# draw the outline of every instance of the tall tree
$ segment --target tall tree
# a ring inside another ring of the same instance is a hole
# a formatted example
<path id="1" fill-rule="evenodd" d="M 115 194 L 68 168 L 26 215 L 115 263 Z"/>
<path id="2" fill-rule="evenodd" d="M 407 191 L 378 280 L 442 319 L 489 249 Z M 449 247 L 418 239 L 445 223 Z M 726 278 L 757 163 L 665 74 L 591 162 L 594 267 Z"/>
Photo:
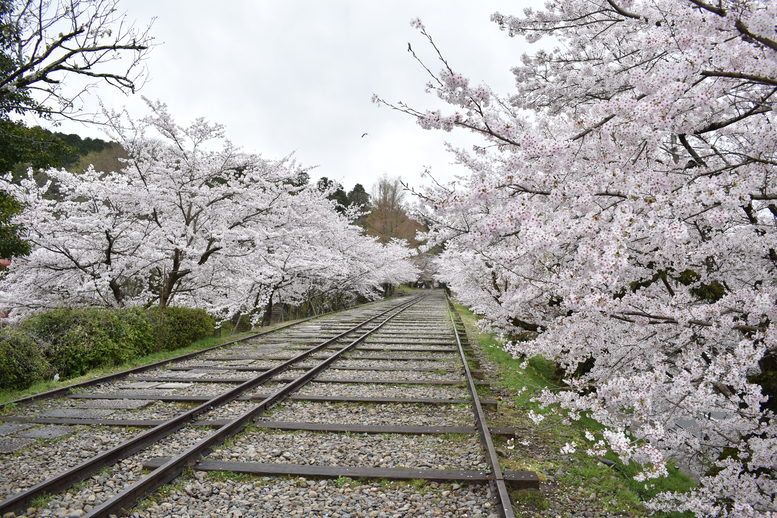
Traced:
<path id="1" fill-rule="evenodd" d="M 410 243 L 412 247 L 417 247 L 416 232 L 425 230 L 422 225 L 408 216 L 405 206 L 405 191 L 400 178 L 391 178 L 384 176 L 374 185 L 371 197 L 371 209 L 366 218 L 365 225 L 368 234 L 375 236 L 382 242 L 387 242 L 393 239 L 403 239 Z"/>
<path id="2" fill-rule="evenodd" d="M 47 118 L 65 117 L 85 120 L 80 103 L 84 94 L 100 81 L 126 91 L 134 91 L 137 81 L 142 75 L 141 65 L 151 41 L 147 28 L 139 30 L 129 23 L 118 8 L 118 0 L 0 0 L 0 174 L 10 171 L 15 164 L 24 163 L 33 167 L 58 166 L 67 146 L 57 136 L 37 128 L 28 128 L 24 122 L 12 119 L 13 115 L 35 114 Z M 19 245 L 18 226 L 8 224 L 18 203 L 9 199 L 6 192 L 0 205 L 0 249 L 11 255 L 21 255 L 27 248 Z M 77 77 L 94 81 L 76 89 L 66 87 L 67 77 Z"/>
<path id="3" fill-rule="evenodd" d="M 361 183 L 357 183 L 347 194 L 348 205 L 351 206 L 361 208 L 367 208 L 370 204 L 370 197 Z"/>
<path id="4" fill-rule="evenodd" d="M 0 172 L 5 173 L 21 167 L 45 168 L 63 166 L 66 159 L 74 157 L 73 150 L 59 136 L 38 126 L 32 127 L 26 127 L 23 123 L 6 119 L 0 119 Z"/>
<path id="5" fill-rule="evenodd" d="M 357 211 L 358 215 L 354 221 L 355 224 L 361 227 L 365 227 L 370 205 L 370 197 L 362 184 L 358 183 L 347 193 L 348 206 L 353 210 Z"/>
<path id="6" fill-rule="evenodd" d="M 317 183 L 317 187 L 320 192 L 325 193 L 328 199 L 334 201 L 336 210 L 341 213 L 344 213 L 349 205 L 349 200 L 341 184 L 322 176 Z"/>
<path id="7" fill-rule="evenodd" d="M 473 171 L 463 189 L 436 185 L 423 193 L 432 227 L 430 242 L 446 244 L 439 271 L 458 296 L 510 337 L 529 329 L 539 335 L 534 341 L 508 343 L 508 350 L 525 357 L 540 353 L 559 362 L 568 390 L 537 394 L 539 401 L 564 407 L 572 419 L 591 415 L 609 428 L 591 432 L 584 448 L 593 453 L 609 448 L 625 460 L 641 463 L 640 482 L 664 475 L 669 458 L 694 471 L 701 486 L 685 494 L 661 493 L 651 505 L 656 509 L 688 511 L 700 517 L 755 517 L 777 515 L 775 396 L 774 381 L 777 346 L 777 142 L 774 136 L 774 97 L 777 92 L 777 3 L 771 1 L 631 0 L 574 0 L 547 3 L 544 11 L 527 10 L 523 16 L 493 15 L 493 20 L 512 36 L 522 36 L 531 42 L 549 35 L 560 47 L 526 56 L 513 70 L 516 90 L 507 98 L 498 97 L 487 85 L 473 86 L 444 59 L 430 86 L 451 107 L 447 111 L 423 111 L 397 105 L 426 128 L 464 127 L 484 137 L 489 145 L 457 157 Z M 430 37 L 420 21 L 413 22 L 424 38 Z"/>
<path id="8" fill-rule="evenodd" d="M 6 77 L 11 75 L 19 68 L 20 64 L 14 49 L 20 37 L 18 25 L 13 22 L 12 17 L 14 6 L 14 0 L 0 0 L 0 77 Z M 19 111 L 17 107 L 33 103 L 28 91 L 23 88 L 6 88 L 0 96 L 0 119 L 5 119 L 9 113 Z"/>
<path id="9" fill-rule="evenodd" d="M 9 259 L 20 256 L 24 256 L 30 252 L 30 243 L 24 240 L 20 235 L 23 229 L 21 226 L 12 222 L 13 217 L 22 212 L 22 205 L 6 192 L 0 191 L 0 259 Z"/>
<path id="10" fill-rule="evenodd" d="M 13 308 L 12 317 L 59 305 L 157 306 L 184 305 L 200 307 L 225 317 L 238 313 L 258 315 L 280 293 L 288 303 L 312 288 L 376 296 L 381 283 L 400 283 L 413 279 L 418 272 L 405 260 L 410 251 L 395 244 L 384 246 L 365 236 L 313 185 L 296 186 L 291 180 L 299 177 L 300 168 L 288 159 L 273 161 L 237 151 L 223 136 L 222 128 L 200 119 L 188 126 L 178 126 L 162 104 L 152 104 L 153 114 L 140 122 L 116 121 L 117 137 L 130 156 L 126 167 L 118 172 L 89 170 L 77 174 L 60 169 L 46 172 L 59 183 L 60 195 L 57 201 L 46 197 L 50 185 L 39 185 L 31 176 L 16 184 L 0 185 L 22 202 L 24 209 L 13 221 L 24 226 L 24 237 L 34 245 L 27 260 L 12 265 L 0 290 L 0 306 Z"/>

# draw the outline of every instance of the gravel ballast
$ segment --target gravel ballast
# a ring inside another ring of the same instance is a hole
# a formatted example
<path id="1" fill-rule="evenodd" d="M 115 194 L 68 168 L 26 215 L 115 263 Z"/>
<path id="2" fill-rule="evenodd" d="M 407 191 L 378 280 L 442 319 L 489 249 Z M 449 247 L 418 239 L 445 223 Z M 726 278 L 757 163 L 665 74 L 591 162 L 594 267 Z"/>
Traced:
<path id="1" fill-rule="evenodd" d="M 181 430 L 136 455 L 130 457 L 121 461 L 107 470 L 97 473 L 75 488 L 53 497 L 44 508 L 37 509 L 33 516 L 41 517 L 74 518 L 90 510 L 141 478 L 143 473 L 142 466 L 143 462 L 154 457 L 174 455 L 197 443 L 208 434 L 210 430 L 206 430 L 190 427 Z"/>
<path id="2" fill-rule="evenodd" d="M 437 361 L 417 361 L 371 360 L 365 360 L 345 359 L 334 362 L 332 368 L 344 368 L 342 367 L 367 369 L 374 368 L 386 368 L 410 370 L 417 369 L 447 369 L 458 368 L 460 364 L 458 361 L 445 360 Z"/>
<path id="3" fill-rule="evenodd" d="M 379 385 L 367 383 L 362 384 L 330 383 L 321 383 L 311 382 L 302 387 L 297 394 L 302 395 L 330 396 L 351 397 L 418 398 L 455 399 L 465 399 L 469 397 L 467 389 L 463 387 L 451 386 L 416 385 Z"/>
<path id="4" fill-rule="evenodd" d="M 306 432 L 255 431 L 243 434 L 236 438 L 231 446 L 219 449 L 210 454 L 209 458 L 226 461 L 346 466 L 359 466 L 393 468 L 397 467 L 443 469 L 486 469 L 487 465 L 481 451 L 477 435 L 441 435 L 353 434 Z"/>
<path id="5" fill-rule="evenodd" d="M 428 483 L 419 488 L 408 483 L 386 482 L 373 482 L 361 483 L 347 480 L 310 480 L 295 478 L 255 477 L 220 480 L 204 473 L 195 473 L 194 477 L 182 481 L 174 487 L 166 497 L 148 503 L 144 510 L 132 512 L 132 518 L 181 517 L 243 517 L 274 518 L 287 516 L 357 518 L 435 517 L 443 518 L 496 518 L 491 498 L 486 485 L 471 485 Z"/>
<path id="6" fill-rule="evenodd" d="M 457 382 L 464 383 L 465 379 L 462 375 L 452 372 L 439 373 L 432 371 L 382 371 L 360 370 L 347 370 L 337 369 L 333 367 L 321 373 L 318 377 L 327 379 L 348 380 L 353 379 L 364 380 L 365 382 L 374 381 L 409 380 L 421 382 L 430 381 L 436 381 Z"/>
<path id="7" fill-rule="evenodd" d="M 327 423 L 379 425 L 417 425 L 440 426 L 473 426 L 472 413 L 468 406 L 452 405 L 441 405 L 437 406 L 404 404 L 366 404 L 292 401 L 273 409 L 263 418 L 269 420 Z M 261 420 L 256 420 L 257 425 L 261 426 Z"/>
<path id="8" fill-rule="evenodd" d="M 24 490 L 48 478 L 75 466 L 100 453 L 106 451 L 131 438 L 142 431 L 138 429 L 128 429 L 109 427 L 73 427 L 73 433 L 55 440 L 38 440 L 27 448 L 14 453 L 0 455 L 0 498 L 4 498 Z"/>

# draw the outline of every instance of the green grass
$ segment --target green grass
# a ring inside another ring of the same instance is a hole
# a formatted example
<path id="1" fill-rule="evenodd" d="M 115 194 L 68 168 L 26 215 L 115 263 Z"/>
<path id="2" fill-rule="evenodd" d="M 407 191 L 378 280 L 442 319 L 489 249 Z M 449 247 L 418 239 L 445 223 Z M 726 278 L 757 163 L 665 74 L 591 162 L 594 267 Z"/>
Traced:
<path id="1" fill-rule="evenodd" d="M 183 490 L 184 486 L 191 481 L 193 472 L 191 469 L 187 469 L 174 481 L 159 487 L 155 492 L 141 500 L 135 505 L 134 509 L 143 512 L 155 504 L 158 504 L 169 498 L 174 492 Z"/>
<path id="2" fill-rule="evenodd" d="M 584 435 L 586 429 L 596 434 L 605 428 L 593 419 L 584 417 L 578 421 L 570 421 L 557 413 L 543 408 L 530 400 L 544 388 L 559 388 L 563 386 L 558 378 L 555 363 L 538 355 L 529 359 L 525 368 L 521 368 L 521 361 L 513 358 L 492 335 L 480 331 L 475 324 L 479 318 L 466 308 L 454 303 L 466 327 L 470 341 L 484 352 L 486 358 L 497 366 L 500 375 L 493 385 L 511 394 L 509 404 L 501 404 L 492 424 L 522 427 L 532 431 L 535 436 L 528 440 L 539 441 L 547 451 L 547 455 L 520 454 L 520 447 L 515 447 L 514 454 L 505 459 L 503 468 L 536 471 L 541 480 L 555 479 L 565 491 L 573 491 L 597 500 L 605 511 L 612 512 L 624 511 L 633 516 L 647 516 L 643 502 L 662 491 L 686 491 L 694 486 L 693 481 L 674 467 L 670 468 L 670 476 L 652 480 L 648 485 L 633 478 L 639 470 L 636 464 L 623 465 L 612 452 L 605 456 L 616 463 L 612 468 L 584 452 L 589 444 Z M 517 500 L 537 509 L 545 509 L 548 503 L 534 494 L 520 493 L 515 495 Z M 578 444 L 578 452 L 564 456 L 558 452 L 564 444 L 574 441 Z M 526 415 L 531 410 L 544 416 L 544 420 L 536 426 Z M 506 451 L 508 437 L 498 437 L 494 439 L 501 450 Z M 671 513 L 654 515 L 668 518 L 684 518 L 691 515 Z"/>
<path id="3" fill-rule="evenodd" d="M 221 344 L 228 341 L 256 334 L 290 322 L 284 322 L 279 324 L 256 330 L 222 337 L 210 337 L 199 340 L 186 347 L 173 350 L 154 353 L 130 360 L 119 365 L 102 367 L 90 371 L 84 375 L 77 377 L 59 381 L 44 381 L 38 382 L 23 390 L 14 390 L 6 389 L 0 390 L 0 405 L 23 397 L 80 383 L 111 374 L 161 361 Z"/>
<path id="4" fill-rule="evenodd" d="M 422 479 L 413 479 L 409 482 L 411 486 L 418 491 L 422 491 L 429 483 L 429 481 Z"/>
<path id="5" fill-rule="evenodd" d="M 54 495 L 49 494 L 45 493 L 38 496 L 31 500 L 30 505 L 32 507 L 39 509 L 46 507 L 53 498 Z"/>
<path id="6" fill-rule="evenodd" d="M 357 487 L 363 484 L 363 482 L 354 479 L 350 477 L 342 476 L 342 475 L 333 481 L 333 482 L 336 487 L 341 488 L 345 487 L 352 488 Z"/>
<path id="7" fill-rule="evenodd" d="M 412 288 L 404 285 L 400 285 L 395 288 L 395 294 L 398 295 L 400 294 L 409 295 L 415 294 L 423 290 L 421 290 L 417 288 Z"/>
<path id="8" fill-rule="evenodd" d="M 518 490 L 511 492 L 511 496 L 514 500 L 537 510 L 546 510 L 549 508 L 549 504 L 545 496 L 541 491 L 532 489 L 526 489 L 522 490 Z"/>

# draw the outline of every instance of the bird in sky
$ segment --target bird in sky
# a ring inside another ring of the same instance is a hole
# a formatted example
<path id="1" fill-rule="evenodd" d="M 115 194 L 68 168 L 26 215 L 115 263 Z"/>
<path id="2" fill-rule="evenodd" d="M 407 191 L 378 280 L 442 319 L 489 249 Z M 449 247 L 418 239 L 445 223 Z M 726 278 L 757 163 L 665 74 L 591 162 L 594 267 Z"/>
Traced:
<path id="1" fill-rule="evenodd" d="M 364 132 L 361 136 L 361 138 L 363 138 L 369 134 L 366 132 Z"/>

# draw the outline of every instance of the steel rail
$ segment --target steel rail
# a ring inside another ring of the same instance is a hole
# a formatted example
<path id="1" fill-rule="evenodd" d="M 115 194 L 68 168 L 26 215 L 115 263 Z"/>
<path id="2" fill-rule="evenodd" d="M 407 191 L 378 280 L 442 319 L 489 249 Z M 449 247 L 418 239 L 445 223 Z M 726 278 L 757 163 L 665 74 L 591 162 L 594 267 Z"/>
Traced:
<path id="1" fill-rule="evenodd" d="M 212 398 L 192 409 L 176 416 L 155 427 L 128 440 L 121 444 L 95 456 L 72 468 L 43 481 L 24 491 L 13 495 L 0 503 L 0 516 L 25 509 L 36 497 L 58 493 L 85 479 L 106 466 L 110 466 L 173 433 L 192 421 L 199 415 L 211 409 L 235 400 L 244 392 L 253 388 L 286 369 L 295 363 L 327 347 L 338 340 L 386 314 L 399 308 L 404 308 L 409 303 L 405 302 L 394 306 L 371 317 L 343 332 L 299 354 L 277 366 L 260 374 L 221 394 Z"/>
<path id="2" fill-rule="evenodd" d="M 498 511 L 503 518 L 515 518 L 515 516 L 506 483 L 504 474 L 500 466 L 498 457 L 478 394 L 476 388 L 461 341 L 458 328 L 454 316 L 455 309 L 446 293 L 449 316 L 453 329 L 460 358 L 462 362 L 467 384 L 472 400 L 472 408 L 482 445 L 486 453 L 486 457 L 491 469 L 491 480 L 495 498 L 498 504 Z"/>
<path id="3" fill-rule="evenodd" d="M 312 320 L 330 315 L 344 310 L 338 310 L 315 315 L 281 325 L 272 329 L 262 331 L 243 337 L 234 339 L 209 347 L 156 362 L 103 376 L 82 382 L 73 384 L 24 397 L 11 401 L 0 403 L 0 410 L 9 405 L 13 406 L 68 393 L 71 389 L 91 386 L 121 378 L 123 376 L 143 372 L 178 361 L 189 359 L 198 355 L 241 342 L 250 340 L 286 329 Z M 365 306 L 373 303 L 368 303 L 359 306 Z"/>
<path id="4" fill-rule="evenodd" d="M 391 309 L 397 311 L 377 325 L 294 380 L 289 382 L 251 409 L 233 420 L 182 453 L 177 455 L 115 496 L 83 515 L 84 518 L 104 518 L 127 511 L 142 498 L 178 477 L 182 472 L 228 438 L 238 433 L 255 418 L 302 386 L 340 357 L 382 327 L 393 318 L 421 300 L 425 296 L 417 296 L 409 302 Z"/>

